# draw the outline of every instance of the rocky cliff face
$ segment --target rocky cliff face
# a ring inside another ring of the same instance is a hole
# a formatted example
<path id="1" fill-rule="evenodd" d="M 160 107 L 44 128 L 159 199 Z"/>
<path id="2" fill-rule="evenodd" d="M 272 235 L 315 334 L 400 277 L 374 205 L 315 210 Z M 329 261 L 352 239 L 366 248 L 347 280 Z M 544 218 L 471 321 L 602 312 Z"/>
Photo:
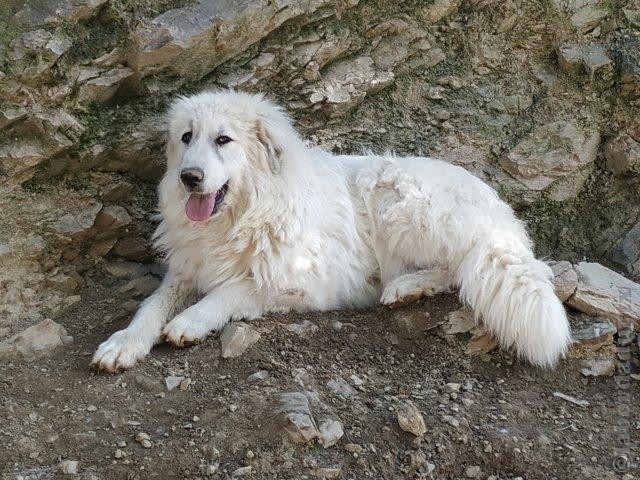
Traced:
<path id="1" fill-rule="evenodd" d="M 163 170 L 163 111 L 173 96 L 209 88 L 232 88 L 266 92 L 287 108 L 306 137 L 335 152 L 385 151 L 436 156 L 466 167 L 496 187 L 528 222 L 540 254 L 559 259 L 596 259 L 636 277 L 640 274 L 640 9 L 630 1 L 566 0 L 437 0 L 433 1 L 291 0 L 32 0 L 26 3 L 10 0 L 0 7 L 0 302 L 0 338 L 8 335 L 80 300 L 75 291 L 91 278 L 83 273 L 108 256 L 146 262 L 154 257 L 148 245 L 155 201 L 155 184 Z"/>

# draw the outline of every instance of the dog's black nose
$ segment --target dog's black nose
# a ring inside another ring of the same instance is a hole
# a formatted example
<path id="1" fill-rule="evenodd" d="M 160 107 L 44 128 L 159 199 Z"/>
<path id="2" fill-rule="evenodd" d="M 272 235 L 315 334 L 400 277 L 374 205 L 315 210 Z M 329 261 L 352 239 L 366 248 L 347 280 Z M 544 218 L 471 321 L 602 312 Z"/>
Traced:
<path id="1" fill-rule="evenodd" d="M 183 184 L 190 189 L 194 189 L 199 186 L 204 178 L 204 173 L 202 169 L 196 168 L 188 168 L 182 170 L 180 174 L 180 178 Z"/>

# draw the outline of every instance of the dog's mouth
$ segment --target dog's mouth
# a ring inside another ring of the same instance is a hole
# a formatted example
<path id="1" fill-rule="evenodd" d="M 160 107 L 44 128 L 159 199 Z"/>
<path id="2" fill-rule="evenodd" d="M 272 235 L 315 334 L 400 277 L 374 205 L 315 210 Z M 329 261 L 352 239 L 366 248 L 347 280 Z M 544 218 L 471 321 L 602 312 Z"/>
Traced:
<path id="1" fill-rule="evenodd" d="M 207 219 L 216 213 L 223 202 L 228 189 L 228 182 L 215 192 L 204 194 L 194 193 L 190 194 L 185 206 L 185 212 L 188 218 L 193 221 L 202 221 Z"/>

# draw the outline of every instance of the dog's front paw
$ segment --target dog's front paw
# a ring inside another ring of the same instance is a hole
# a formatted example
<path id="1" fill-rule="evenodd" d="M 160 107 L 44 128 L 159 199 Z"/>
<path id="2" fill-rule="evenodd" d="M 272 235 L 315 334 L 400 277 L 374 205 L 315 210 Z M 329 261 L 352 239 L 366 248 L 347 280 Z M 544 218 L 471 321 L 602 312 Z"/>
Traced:
<path id="1" fill-rule="evenodd" d="M 172 321 L 167 324 L 163 330 L 163 336 L 165 340 L 172 345 L 180 347 L 199 342 L 205 338 L 209 332 L 208 328 L 203 328 L 204 322 L 195 321 L 188 313 L 183 313 L 176 316 Z"/>
<path id="2" fill-rule="evenodd" d="M 410 303 L 419 299 L 424 296 L 424 292 L 419 289 L 409 289 L 403 285 L 391 284 L 384 289 L 379 303 L 390 307 L 394 307 Z"/>
<path id="3" fill-rule="evenodd" d="M 132 367 L 138 361 L 145 357 L 149 352 L 151 347 L 144 344 L 144 342 L 134 334 L 125 329 L 117 332 L 99 346 L 93 357 L 91 364 L 100 369 L 112 373 Z"/>

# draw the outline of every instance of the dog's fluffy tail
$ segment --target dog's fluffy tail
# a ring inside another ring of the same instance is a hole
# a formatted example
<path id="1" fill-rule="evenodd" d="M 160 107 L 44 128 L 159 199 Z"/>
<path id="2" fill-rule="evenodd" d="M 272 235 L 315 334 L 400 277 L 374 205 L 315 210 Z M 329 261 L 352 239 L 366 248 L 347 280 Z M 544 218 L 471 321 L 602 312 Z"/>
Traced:
<path id="1" fill-rule="evenodd" d="M 569 326 L 564 308 L 554 292 L 551 269 L 543 262 L 535 259 L 530 247 L 520 239 L 496 234 L 489 234 L 478 240 L 460 264 L 457 274 L 461 298 L 473 308 L 477 316 L 481 315 L 485 326 L 499 341 L 503 348 L 515 347 L 517 354 L 537 366 L 550 367 L 565 353 L 571 341 Z"/>

